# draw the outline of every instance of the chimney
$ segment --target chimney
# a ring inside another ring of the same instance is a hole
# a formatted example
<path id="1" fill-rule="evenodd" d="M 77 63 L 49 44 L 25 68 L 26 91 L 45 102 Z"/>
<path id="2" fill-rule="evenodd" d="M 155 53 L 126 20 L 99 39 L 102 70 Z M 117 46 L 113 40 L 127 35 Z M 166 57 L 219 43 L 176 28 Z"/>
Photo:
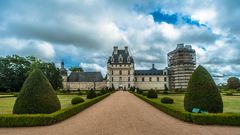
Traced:
<path id="1" fill-rule="evenodd" d="M 118 47 L 116 46 L 114 46 L 114 54 L 118 54 Z"/>
<path id="2" fill-rule="evenodd" d="M 128 48 L 129 47 L 125 46 L 125 53 L 128 53 Z"/>
<path id="3" fill-rule="evenodd" d="M 180 43 L 182 44 L 177 44 L 177 50 L 179 48 L 183 48 L 184 47 L 184 43 Z"/>
<path id="4" fill-rule="evenodd" d="M 153 63 L 152 65 L 152 69 L 155 69 L 155 67 Z"/>
<path id="5" fill-rule="evenodd" d="M 192 49 L 192 47 L 193 46 L 189 45 L 184 46 L 188 49 Z"/>

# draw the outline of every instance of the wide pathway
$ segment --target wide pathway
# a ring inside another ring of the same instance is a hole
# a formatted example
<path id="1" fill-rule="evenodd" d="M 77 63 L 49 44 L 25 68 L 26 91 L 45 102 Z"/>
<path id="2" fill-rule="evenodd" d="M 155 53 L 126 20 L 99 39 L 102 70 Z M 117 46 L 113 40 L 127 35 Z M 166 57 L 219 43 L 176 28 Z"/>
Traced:
<path id="1" fill-rule="evenodd" d="M 214 126 L 205 126 L 192 124 L 180 121 L 156 109 L 150 105 L 139 99 L 133 95 L 127 92 L 120 91 L 113 94 L 102 101 L 96 104 L 82 112 L 60 123 L 50 126 L 40 127 L 18 128 L 0 128 L 0 135 L 240 135 L 240 127 Z"/>

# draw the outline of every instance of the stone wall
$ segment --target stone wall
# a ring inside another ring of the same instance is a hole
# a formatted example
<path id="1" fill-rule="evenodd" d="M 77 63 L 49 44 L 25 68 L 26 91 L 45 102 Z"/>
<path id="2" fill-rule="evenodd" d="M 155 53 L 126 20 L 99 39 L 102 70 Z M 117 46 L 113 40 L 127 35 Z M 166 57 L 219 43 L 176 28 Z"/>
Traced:
<path id="1" fill-rule="evenodd" d="M 168 76 L 166 75 L 160 75 L 158 76 L 154 75 L 152 76 L 148 75 L 150 76 L 142 75 L 137 75 L 139 76 L 135 76 L 135 87 L 138 88 L 145 90 L 155 89 L 156 90 L 164 90 L 165 88 L 165 84 L 167 88 L 168 86 Z M 143 80 L 144 77 L 144 82 Z"/>
<path id="2" fill-rule="evenodd" d="M 94 86 L 96 90 L 101 90 L 103 88 L 107 87 L 107 85 L 106 81 L 102 81 L 104 82 L 63 82 L 64 89 L 75 90 L 79 90 L 77 89 L 83 90 L 87 90 L 94 89 Z"/>

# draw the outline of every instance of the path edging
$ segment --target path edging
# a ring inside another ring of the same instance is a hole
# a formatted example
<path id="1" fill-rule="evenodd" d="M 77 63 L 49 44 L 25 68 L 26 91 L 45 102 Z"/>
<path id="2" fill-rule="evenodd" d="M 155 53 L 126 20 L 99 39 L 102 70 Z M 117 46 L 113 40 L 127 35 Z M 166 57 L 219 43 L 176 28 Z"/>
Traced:
<path id="1" fill-rule="evenodd" d="M 210 114 L 212 113 L 206 114 L 200 114 L 185 112 L 180 111 L 166 105 L 165 104 L 153 102 L 152 100 L 142 95 L 135 93 L 133 93 L 134 95 L 148 103 L 155 107 L 161 111 L 176 118 L 180 120 L 197 124 L 206 125 L 225 125 L 236 126 L 240 126 L 240 113 L 230 114 Z"/>
<path id="2" fill-rule="evenodd" d="M 0 115 L 0 127 L 24 127 L 41 126 L 45 126 L 54 124 L 64 120 L 80 112 L 98 102 L 110 95 L 110 93 L 106 93 L 108 94 L 103 95 L 76 105 L 60 110 L 51 114 L 24 114 L 20 115 L 16 114 L 4 114 Z"/>

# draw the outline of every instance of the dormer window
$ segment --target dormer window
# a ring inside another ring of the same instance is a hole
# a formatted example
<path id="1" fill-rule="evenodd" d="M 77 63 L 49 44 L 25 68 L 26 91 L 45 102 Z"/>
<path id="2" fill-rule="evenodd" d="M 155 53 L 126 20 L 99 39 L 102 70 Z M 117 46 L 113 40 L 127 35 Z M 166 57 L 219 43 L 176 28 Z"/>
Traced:
<path id="1" fill-rule="evenodd" d="M 130 63 L 131 61 L 131 59 L 128 55 L 127 62 Z"/>
<path id="2" fill-rule="evenodd" d="M 111 57 L 111 63 L 114 63 L 114 59 L 115 58 Z"/>
<path id="3" fill-rule="evenodd" d="M 123 63 L 123 58 L 121 54 L 119 57 L 119 63 Z"/>

